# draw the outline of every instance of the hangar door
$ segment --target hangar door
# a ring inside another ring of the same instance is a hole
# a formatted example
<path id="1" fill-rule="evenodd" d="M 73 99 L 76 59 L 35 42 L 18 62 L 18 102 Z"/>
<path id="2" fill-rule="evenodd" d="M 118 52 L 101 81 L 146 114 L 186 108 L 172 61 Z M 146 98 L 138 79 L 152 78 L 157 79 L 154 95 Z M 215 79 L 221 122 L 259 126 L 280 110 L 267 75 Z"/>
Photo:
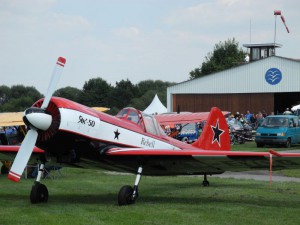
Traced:
<path id="1" fill-rule="evenodd" d="M 286 108 L 292 108 L 292 106 L 300 104 L 300 92 L 289 92 L 285 93 L 275 93 L 274 96 L 274 110 L 275 114 L 279 114 L 284 112 Z"/>
<path id="2" fill-rule="evenodd" d="M 181 112 L 185 111 L 194 112 L 201 112 L 210 111 L 211 107 L 215 106 L 220 108 L 221 110 L 225 111 L 245 113 L 249 110 L 254 113 L 256 113 L 264 111 L 269 114 L 269 113 L 274 112 L 274 93 L 240 93 L 236 94 L 173 94 L 173 112 L 176 112 L 179 106 Z"/>

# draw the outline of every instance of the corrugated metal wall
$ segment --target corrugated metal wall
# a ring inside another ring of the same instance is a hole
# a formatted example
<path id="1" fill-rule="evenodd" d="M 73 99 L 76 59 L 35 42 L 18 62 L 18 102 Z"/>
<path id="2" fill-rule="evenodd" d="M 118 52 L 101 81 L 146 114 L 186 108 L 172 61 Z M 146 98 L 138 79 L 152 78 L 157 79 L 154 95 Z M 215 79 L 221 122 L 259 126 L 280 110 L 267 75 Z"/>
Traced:
<path id="1" fill-rule="evenodd" d="M 213 106 L 220 106 L 222 110 L 226 110 L 234 112 L 243 109 L 247 109 L 256 111 L 265 110 L 269 112 L 274 111 L 274 93 L 300 93 L 300 62 L 298 61 L 276 56 L 272 56 L 261 60 L 246 64 L 237 67 L 196 79 L 178 84 L 167 89 L 167 107 L 169 111 L 176 111 L 176 107 L 180 102 L 181 111 L 207 111 Z M 276 68 L 280 70 L 282 74 L 282 79 L 277 85 L 272 85 L 266 82 L 265 75 L 270 68 Z M 281 104 L 277 102 L 281 111 Z M 198 94 L 194 96 L 191 94 Z M 199 95 L 201 97 L 194 97 Z"/>

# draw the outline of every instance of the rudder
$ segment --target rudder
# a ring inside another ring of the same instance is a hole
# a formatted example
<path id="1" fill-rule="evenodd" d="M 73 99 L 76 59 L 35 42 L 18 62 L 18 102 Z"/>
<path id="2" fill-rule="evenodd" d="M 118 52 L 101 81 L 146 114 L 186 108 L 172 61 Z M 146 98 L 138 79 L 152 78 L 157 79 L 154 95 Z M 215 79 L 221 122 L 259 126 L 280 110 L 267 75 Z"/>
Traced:
<path id="1" fill-rule="evenodd" d="M 220 109 L 214 106 L 211 110 L 206 123 L 205 125 L 202 133 L 196 142 L 195 141 L 192 145 L 198 148 L 205 150 L 230 150 L 231 144 L 230 146 L 230 142 L 229 131 L 228 126 L 224 116 Z"/>

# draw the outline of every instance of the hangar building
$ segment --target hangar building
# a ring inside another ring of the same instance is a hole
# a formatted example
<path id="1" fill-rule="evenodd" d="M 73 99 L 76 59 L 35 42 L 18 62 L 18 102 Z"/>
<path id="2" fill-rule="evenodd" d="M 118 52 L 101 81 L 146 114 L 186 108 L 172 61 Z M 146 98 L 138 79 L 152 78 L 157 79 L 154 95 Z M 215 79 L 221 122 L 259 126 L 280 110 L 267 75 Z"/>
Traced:
<path id="1" fill-rule="evenodd" d="M 194 112 L 209 111 L 211 107 L 216 106 L 225 111 L 246 113 L 247 109 L 254 113 L 264 111 L 268 114 L 272 112 L 276 114 L 284 112 L 286 108 L 289 108 L 300 103 L 300 60 L 281 57 L 275 55 L 275 49 L 282 46 L 278 44 L 270 43 L 272 44 L 254 44 L 242 45 L 250 49 L 250 61 L 247 63 L 242 63 L 238 66 L 199 78 L 179 83 L 167 89 L 167 105 L 168 111 L 187 111 Z"/>

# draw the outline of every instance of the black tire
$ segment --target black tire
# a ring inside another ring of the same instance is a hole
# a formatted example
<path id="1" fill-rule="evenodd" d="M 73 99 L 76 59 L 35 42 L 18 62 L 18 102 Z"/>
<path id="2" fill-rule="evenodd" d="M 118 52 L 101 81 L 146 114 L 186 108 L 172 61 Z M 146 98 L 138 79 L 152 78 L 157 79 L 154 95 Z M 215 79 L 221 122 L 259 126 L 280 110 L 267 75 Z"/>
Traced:
<path id="1" fill-rule="evenodd" d="M 209 186 L 209 181 L 205 181 L 204 179 L 203 184 L 204 188 L 205 187 Z"/>
<path id="2" fill-rule="evenodd" d="M 133 188 L 131 186 L 127 185 L 126 185 L 122 187 L 119 192 L 118 197 L 118 203 L 120 206 L 125 205 L 133 204 L 135 200 L 133 198 L 132 200 Z"/>
<path id="3" fill-rule="evenodd" d="M 291 146 L 291 140 L 292 139 L 288 138 L 285 145 L 286 148 L 290 148 Z"/>
<path id="4" fill-rule="evenodd" d="M 32 204 L 42 203 L 46 203 L 48 200 L 48 192 L 47 187 L 43 184 L 37 183 L 33 185 L 32 188 L 30 195 L 30 200 Z"/>
<path id="5" fill-rule="evenodd" d="M 9 169 L 4 165 L 2 165 L 1 170 L 1 174 L 8 174 L 9 173 Z"/>

